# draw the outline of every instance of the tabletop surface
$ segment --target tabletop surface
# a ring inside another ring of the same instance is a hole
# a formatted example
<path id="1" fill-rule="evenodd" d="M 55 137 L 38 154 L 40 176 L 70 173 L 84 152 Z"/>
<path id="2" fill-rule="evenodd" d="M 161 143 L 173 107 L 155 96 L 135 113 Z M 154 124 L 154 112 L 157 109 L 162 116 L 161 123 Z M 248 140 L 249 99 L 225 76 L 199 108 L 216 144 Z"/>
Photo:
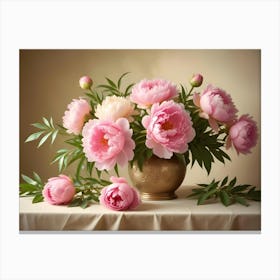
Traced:
<path id="1" fill-rule="evenodd" d="M 185 198 L 191 191 L 192 186 L 181 186 L 176 192 L 178 199 L 159 201 L 143 201 L 135 210 L 127 211 L 115 211 L 108 209 L 97 203 L 86 208 L 51 205 L 45 202 L 32 204 L 32 197 L 22 197 L 19 202 L 20 216 L 20 231 L 92 231 L 96 230 L 109 231 L 129 230 L 144 231 L 158 231 L 173 230 L 177 231 L 206 230 L 239 230 L 260 231 L 261 227 L 261 202 L 249 201 L 249 207 L 238 204 L 234 204 L 226 207 L 219 202 L 212 202 L 202 205 L 197 205 L 197 199 Z"/>

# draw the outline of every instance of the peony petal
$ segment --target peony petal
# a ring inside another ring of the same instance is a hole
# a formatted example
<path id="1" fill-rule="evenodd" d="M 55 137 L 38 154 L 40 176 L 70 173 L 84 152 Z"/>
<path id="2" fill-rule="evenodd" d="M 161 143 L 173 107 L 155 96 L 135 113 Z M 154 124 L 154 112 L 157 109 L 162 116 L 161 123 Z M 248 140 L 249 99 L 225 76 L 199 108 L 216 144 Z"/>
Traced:
<path id="1" fill-rule="evenodd" d="M 212 118 L 209 118 L 208 121 L 211 128 L 217 133 L 219 132 L 219 126 L 217 122 Z"/>
<path id="2" fill-rule="evenodd" d="M 200 97 L 199 93 L 194 93 L 193 97 L 193 101 L 196 106 L 199 107 L 200 107 Z"/>

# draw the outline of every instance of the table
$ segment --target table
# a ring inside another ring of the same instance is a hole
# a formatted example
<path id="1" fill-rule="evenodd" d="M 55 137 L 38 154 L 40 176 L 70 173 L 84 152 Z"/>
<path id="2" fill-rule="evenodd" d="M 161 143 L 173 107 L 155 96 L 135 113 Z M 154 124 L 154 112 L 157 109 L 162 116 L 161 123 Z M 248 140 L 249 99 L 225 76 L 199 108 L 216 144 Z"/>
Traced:
<path id="1" fill-rule="evenodd" d="M 21 232 L 32 231 L 139 231 L 199 231 L 203 230 L 212 231 L 228 230 L 233 231 L 239 230 L 246 231 L 261 231 L 261 202 L 249 201 L 250 206 L 246 207 L 239 204 L 235 204 L 225 207 L 221 203 L 213 202 L 203 205 L 196 205 L 197 200 L 185 197 L 191 192 L 191 186 L 181 186 L 176 193 L 178 198 L 173 200 L 159 201 L 145 201 L 133 211 L 113 211 L 106 208 L 99 204 L 95 204 L 85 209 L 78 207 L 59 206 L 51 205 L 45 202 L 32 204 L 32 198 L 28 197 L 20 198 L 20 211 L 19 215 Z"/>

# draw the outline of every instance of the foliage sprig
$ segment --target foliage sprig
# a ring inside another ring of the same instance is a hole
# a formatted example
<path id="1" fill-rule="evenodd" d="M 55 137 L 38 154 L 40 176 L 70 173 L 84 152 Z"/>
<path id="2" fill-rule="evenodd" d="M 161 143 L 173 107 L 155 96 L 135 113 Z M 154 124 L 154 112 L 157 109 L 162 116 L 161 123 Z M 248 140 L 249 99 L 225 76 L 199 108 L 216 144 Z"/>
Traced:
<path id="1" fill-rule="evenodd" d="M 199 188 L 192 189 L 192 193 L 186 197 L 192 197 L 197 198 L 197 205 L 201 205 L 208 201 L 212 199 L 216 199 L 220 200 L 223 205 L 228 206 L 235 203 L 238 203 L 245 206 L 249 206 L 248 200 L 261 201 L 261 191 L 256 189 L 256 187 L 248 184 L 242 184 L 236 185 L 237 179 L 235 177 L 228 182 L 228 176 L 221 180 L 217 180 L 219 181 L 214 180 L 209 184 L 198 184 Z"/>

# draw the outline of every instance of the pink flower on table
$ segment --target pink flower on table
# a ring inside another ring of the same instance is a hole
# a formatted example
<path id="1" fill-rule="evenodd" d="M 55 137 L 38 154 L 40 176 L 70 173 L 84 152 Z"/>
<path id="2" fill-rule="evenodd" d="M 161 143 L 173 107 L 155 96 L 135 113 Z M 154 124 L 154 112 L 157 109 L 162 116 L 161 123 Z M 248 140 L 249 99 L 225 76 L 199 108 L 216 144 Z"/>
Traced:
<path id="1" fill-rule="evenodd" d="M 106 207 L 110 209 L 118 211 L 129 210 L 136 208 L 141 202 L 139 194 L 134 188 L 129 185 L 125 178 L 119 177 L 113 177 L 113 175 L 110 179 L 112 182 L 112 184 L 102 189 L 101 194 L 99 198 L 101 204 Z"/>
<path id="2" fill-rule="evenodd" d="M 68 204 L 73 198 L 76 192 L 75 188 L 72 181 L 68 176 L 62 174 L 57 177 L 55 177 L 49 178 L 47 183 L 44 187 L 42 194 L 43 194 L 44 200 L 51 204 L 57 204 L 55 205 L 64 204 Z"/>
<path id="3" fill-rule="evenodd" d="M 95 162 L 95 167 L 101 170 L 109 170 L 113 168 L 117 164 L 124 166 L 132 159 L 134 155 L 133 149 L 135 148 L 135 144 L 132 138 L 132 129 L 129 128 L 129 124 L 128 120 L 124 118 L 119 118 L 116 122 L 108 121 L 104 121 L 95 119 L 93 120 L 89 120 L 85 125 L 82 132 L 83 137 L 82 141 L 84 149 L 83 150 L 89 162 Z"/>
<path id="4" fill-rule="evenodd" d="M 65 111 L 63 118 L 63 125 L 67 130 L 68 133 L 72 133 L 76 135 L 80 134 L 82 130 L 84 123 L 87 119 L 89 116 L 91 110 L 90 106 L 86 100 L 79 98 L 81 99 L 73 99 L 73 100 L 68 106 L 68 110 Z"/>
<path id="5" fill-rule="evenodd" d="M 236 118 L 236 114 L 238 111 L 232 101 L 231 96 L 227 94 L 224 90 L 211 86 L 213 85 L 208 85 L 202 94 L 195 93 L 193 97 L 194 104 L 201 108 L 200 116 L 203 118 L 208 119 L 210 125 L 214 131 L 218 132 L 219 128 L 218 121 L 225 124 L 229 124 L 233 122 Z"/>
<path id="6" fill-rule="evenodd" d="M 228 137 L 226 143 L 226 147 L 227 149 L 231 147 L 233 145 L 239 155 L 239 153 L 245 154 L 250 153 L 250 149 L 254 147 L 256 145 L 258 137 L 257 126 L 255 121 L 248 115 L 242 115 L 230 128 Z"/>
<path id="7" fill-rule="evenodd" d="M 150 115 L 144 117 L 142 121 L 143 126 L 145 127 L 147 131 L 146 146 L 152 149 L 155 155 L 161 158 L 170 159 L 174 153 L 183 153 L 187 151 L 188 147 L 188 143 L 194 139 L 195 135 L 195 131 L 192 126 L 192 121 L 188 112 L 184 108 L 183 104 L 177 103 L 173 101 L 166 101 L 160 104 L 157 103 L 152 106 Z"/>
<path id="8" fill-rule="evenodd" d="M 153 104 L 162 102 L 173 98 L 177 96 L 178 92 L 176 86 L 171 83 L 171 82 L 165 80 L 159 79 L 149 80 L 143 79 L 145 80 L 142 80 L 137 84 L 133 86 L 131 96 L 130 94 L 131 101 L 137 104 L 139 108 L 148 108 Z"/>
<path id="9" fill-rule="evenodd" d="M 102 105 L 98 104 L 95 113 L 96 117 L 101 120 L 115 121 L 118 119 L 123 117 L 128 119 L 130 121 L 134 120 L 133 119 L 132 115 L 135 114 L 134 110 L 134 106 L 130 101 L 129 99 L 122 97 L 116 96 L 112 95 L 114 96 L 108 96 L 103 100 Z"/>

